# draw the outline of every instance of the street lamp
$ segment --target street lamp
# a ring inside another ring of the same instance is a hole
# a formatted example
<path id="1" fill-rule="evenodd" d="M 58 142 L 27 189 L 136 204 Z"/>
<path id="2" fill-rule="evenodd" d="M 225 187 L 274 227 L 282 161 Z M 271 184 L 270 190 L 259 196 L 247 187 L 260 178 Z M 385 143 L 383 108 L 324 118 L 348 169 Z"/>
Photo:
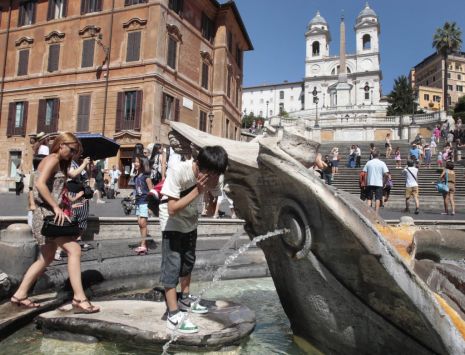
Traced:
<path id="1" fill-rule="evenodd" d="M 266 117 L 268 120 L 268 108 L 269 102 L 267 99 L 266 104 Z"/>
<path id="2" fill-rule="evenodd" d="M 213 112 L 210 112 L 208 115 L 209 120 L 210 124 L 210 126 L 209 133 L 212 134 L 212 127 L 214 115 Z"/>
<path id="3" fill-rule="evenodd" d="M 412 119 L 411 124 L 414 125 L 416 124 L 415 117 L 415 107 L 418 103 L 418 92 L 414 92 L 413 96 L 412 107 Z"/>
<path id="4" fill-rule="evenodd" d="M 319 128 L 319 124 L 318 109 L 318 105 L 319 99 L 317 95 L 318 95 L 318 92 L 316 87 L 315 86 L 312 92 L 311 92 L 313 96 L 313 102 L 315 103 L 316 111 L 316 116 L 315 121 L 314 128 Z"/>

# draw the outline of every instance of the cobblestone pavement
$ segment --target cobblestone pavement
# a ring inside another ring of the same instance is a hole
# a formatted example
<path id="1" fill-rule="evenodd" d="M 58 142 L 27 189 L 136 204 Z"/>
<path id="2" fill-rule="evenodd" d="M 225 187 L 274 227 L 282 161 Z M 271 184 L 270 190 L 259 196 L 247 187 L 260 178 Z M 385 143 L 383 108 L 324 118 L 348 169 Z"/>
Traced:
<path id="1" fill-rule="evenodd" d="M 0 216 L 27 216 L 27 195 L 22 193 L 19 197 L 13 193 L 0 193 Z M 105 203 L 103 204 L 98 204 L 92 200 L 90 203 L 90 215 L 102 217 L 125 217 L 121 204 L 122 198 L 119 197 L 111 200 L 104 199 Z M 442 210 L 442 206 L 435 211 L 422 211 L 417 215 L 411 213 L 410 216 L 417 220 L 465 220 L 465 213 L 461 211 L 456 213 L 455 216 L 447 216 L 441 215 Z M 395 210 L 387 208 L 382 208 L 380 214 L 384 219 L 399 219 L 402 215 L 406 215 L 400 210 Z"/>

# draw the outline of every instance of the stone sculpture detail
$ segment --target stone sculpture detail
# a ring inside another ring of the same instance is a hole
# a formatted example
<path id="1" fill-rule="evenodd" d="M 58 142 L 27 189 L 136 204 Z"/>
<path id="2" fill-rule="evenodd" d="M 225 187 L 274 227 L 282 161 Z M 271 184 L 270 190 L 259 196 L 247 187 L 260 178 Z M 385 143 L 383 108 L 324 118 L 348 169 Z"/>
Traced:
<path id="1" fill-rule="evenodd" d="M 195 147 L 220 144 L 228 151 L 231 163 L 224 178 L 229 187 L 228 194 L 234 201 L 236 213 L 246 221 L 245 228 L 251 238 L 283 227 L 291 231 L 281 238 L 270 238 L 260 244 L 266 258 L 283 307 L 290 321 L 293 332 L 324 353 L 358 354 L 362 351 L 371 354 L 402 353 L 440 353 L 459 354 L 465 349 L 465 325 L 462 301 L 464 290 L 462 286 L 430 287 L 420 278 L 433 272 L 445 276 L 452 285 L 460 272 L 444 264 L 434 269 L 414 257 L 422 235 L 415 226 L 390 227 L 376 214 L 356 197 L 327 185 L 306 168 L 312 164 L 318 150 L 318 144 L 307 140 L 297 133 L 282 132 L 275 137 L 263 137 L 254 142 L 238 142 L 212 136 L 175 121 L 171 126 L 176 134 L 184 137 Z M 434 293 L 445 289 L 448 294 Z"/>

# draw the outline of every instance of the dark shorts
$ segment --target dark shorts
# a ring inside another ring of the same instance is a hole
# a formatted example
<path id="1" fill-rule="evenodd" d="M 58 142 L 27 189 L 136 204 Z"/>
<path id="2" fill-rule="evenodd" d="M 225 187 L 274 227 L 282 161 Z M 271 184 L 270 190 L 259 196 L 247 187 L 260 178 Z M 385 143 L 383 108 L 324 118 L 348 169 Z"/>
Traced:
<path id="1" fill-rule="evenodd" d="M 339 160 L 333 160 L 331 161 L 333 166 L 333 167 L 337 168 L 339 163 Z"/>
<path id="2" fill-rule="evenodd" d="M 367 187 L 368 191 L 367 195 L 368 200 L 373 200 L 373 194 L 375 200 L 379 200 L 381 201 L 383 197 L 383 187 L 379 186 L 369 186 Z"/>
<path id="3" fill-rule="evenodd" d="M 195 253 L 197 236 L 197 230 L 187 233 L 172 231 L 166 231 L 162 232 L 162 258 L 160 282 L 165 288 L 175 288 L 179 281 L 179 277 L 183 277 L 189 275 L 192 271 L 195 263 L 196 257 Z"/>

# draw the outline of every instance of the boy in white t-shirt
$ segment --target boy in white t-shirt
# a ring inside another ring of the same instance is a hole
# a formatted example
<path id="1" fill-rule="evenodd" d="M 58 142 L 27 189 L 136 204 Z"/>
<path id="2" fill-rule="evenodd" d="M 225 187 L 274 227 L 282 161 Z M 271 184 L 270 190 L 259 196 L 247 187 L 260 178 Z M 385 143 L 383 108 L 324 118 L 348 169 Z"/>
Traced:
<path id="1" fill-rule="evenodd" d="M 198 327 L 190 322 L 181 311 L 190 308 L 195 313 L 207 313 L 209 309 L 199 304 L 195 304 L 195 298 L 189 294 L 191 274 L 195 261 L 195 254 L 197 234 L 198 214 L 197 206 L 199 197 L 207 191 L 218 197 L 221 193 L 219 186 L 219 176 L 225 172 L 228 162 L 227 152 L 220 146 L 208 146 L 200 150 L 196 159 L 177 163 L 167 175 L 161 192 L 164 196 L 160 204 L 159 211 L 160 224 L 162 232 L 162 260 L 160 281 L 165 289 L 166 304 L 168 308 L 167 327 L 170 331 L 176 329 L 182 333 L 198 333 Z M 176 288 L 180 280 L 182 295 L 178 302 Z"/>

